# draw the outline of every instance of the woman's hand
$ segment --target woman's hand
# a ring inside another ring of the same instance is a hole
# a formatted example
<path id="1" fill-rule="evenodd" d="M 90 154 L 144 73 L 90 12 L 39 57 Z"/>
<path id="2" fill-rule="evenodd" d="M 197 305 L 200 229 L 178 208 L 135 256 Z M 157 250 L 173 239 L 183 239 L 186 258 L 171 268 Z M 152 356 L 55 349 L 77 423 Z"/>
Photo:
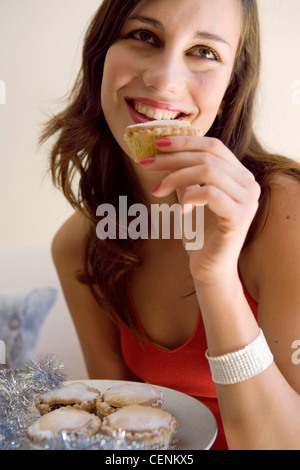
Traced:
<path id="1" fill-rule="evenodd" d="M 176 190 L 178 199 L 182 207 L 189 204 L 206 206 L 204 225 L 204 244 L 202 250 L 189 250 L 190 270 L 195 282 L 204 283 L 214 282 L 217 278 L 221 279 L 233 272 L 237 274 L 237 262 L 249 228 L 257 210 L 260 193 L 260 188 L 252 173 L 247 170 L 225 145 L 217 139 L 206 137 L 189 137 L 178 136 L 156 141 L 156 145 L 162 153 L 151 159 L 142 160 L 142 165 L 149 170 L 168 171 L 167 175 L 151 193 L 160 198 L 167 196 Z"/>

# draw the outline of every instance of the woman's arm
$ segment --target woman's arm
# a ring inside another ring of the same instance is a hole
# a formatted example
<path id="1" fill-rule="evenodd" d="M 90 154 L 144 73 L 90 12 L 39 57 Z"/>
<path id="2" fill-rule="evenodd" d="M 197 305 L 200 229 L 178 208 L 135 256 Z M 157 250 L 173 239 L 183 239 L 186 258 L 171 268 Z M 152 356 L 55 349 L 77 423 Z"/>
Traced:
<path id="1" fill-rule="evenodd" d="M 206 204 L 208 217 L 205 221 L 205 239 L 203 249 L 189 252 L 191 270 L 205 326 L 209 355 L 216 357 L 244 348 L 259 335 L 259 327 L 245 297 L 238 273 L 238 261 L 248 229 L 256 212 L 259 193 L 253 178 L 224 145 L 214 139 L 182 138 L 173 138 L 168 148 L 161 149 L 165 154 L 146 166 L 152 170 L 170 170 L 155 194 L 159 197 L 163 197 L 176 190 L 181 203 Z M 300 220 L 299 215 L 300 185 L 294 182 L 292 191 L 289 185 L 285 185 L 288 189 L 278 196 L 273 189 L 271 212 L 266 226 L 253 247 L 255 271 L 259 295 L 259 320 L 276 360 L 267 370 L 248 380 L 234 385 L 217 385 L 217 392 L 226 436 L 230 449 L 300 449 L 300 391 L 299 370 L 291 361 L 291 346 L 293 341 L 300 338 L 300 293 L 298 287 L 300 283 Z"/>
<path id="2" fill-rule="evenodd" d="M 300 339 L 300 246 L 299 242 L 300 224 L 299 210 L 300 190 L 299 182 L 280 176 L 272 186 L 270 212 L 265 226 L 248 251 L 247 257 L 250 261 L 249 269 L 255 273 L 258 293 L 258 322 L 263 330 L 274 357 L 274 365 L 260 375 L 240 385 L 218 387 L 218 393 L 229 444 L 232 448 L 241 447 L 279 449 L 300 449 L 300 365 L 296 363 L 292 359 L 294 341 Z M 246 319 L 247 305 L 239 312 L 235 313 L 240 319 Z M 216 344 L 213 333 L 210 337 L 210 343 Z M 209 301 L 207 313 L 211 310 L 211 301 Z M 236 431 L 243 428 L 245 435 Z M 230 334 L 225 328 L 223 335 Z M 246 323 L 242 330 L 246 331 Z M 232 305 L 227 305 L 232 311 Z"/>
<path id="3" fill-rule="evenodd" d="M 286 378 L 287 369 L 280 371 L 275 361 L 267 370 L 250 379 L 235 385 L 216 385 L 217 392 L 222 419 L 229 449 L 259 449 L 263 450 L 274 449 L 300 449 L 300 397 L 294 388 L 290 386 Z M 202 312 L 206 333 L 209 355 L 217 357 L 243 348 L 255 339 L 259 332 L 251 310 L 244 296 L 239 280 L 227 279 L 221 285 L 209 286 L 197 286 L 197 293 Z M 273 338 L 274 344 L 278 341 L 285 342 L 286 330 L 291 334 L 293 324 L 286 326 L 278 337 Z M 294 366 L 293 377 L 296 384 L 299 373 Z M 268 328 L 263 328 L 265 335 L 270 338 Z M 288 351 L 290 345 L 285 343 Z M 292 366 L 290 349 L 290 362 Z M 262 303 L 260 310 L 264 308 Z"/>
<path id="4" fill-rule="evenodd" d="M 52 245 L 52 254 L 67 304 L 73 320 L 80 342 L 90 378 L 96 379 L 137 380 L 129 370 L 123 360 L 120 348 L 119 333 L 118 329 L 101 308 L 90 291 L 89 287 L 76 280 L 76 273 L 83 268 L 84 252 L 84 238 L 87 230 L 84 219 L 76 213 L 61 227 L 55 236 Z"/>

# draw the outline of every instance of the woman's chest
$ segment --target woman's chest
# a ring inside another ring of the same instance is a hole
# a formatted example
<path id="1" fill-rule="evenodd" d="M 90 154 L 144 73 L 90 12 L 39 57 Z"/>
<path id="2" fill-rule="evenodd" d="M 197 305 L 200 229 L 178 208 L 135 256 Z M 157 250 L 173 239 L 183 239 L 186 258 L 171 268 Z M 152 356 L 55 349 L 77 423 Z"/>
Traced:
<path id="1" fill-rule="evenodd" d="M 199 314 L 199 307 L 192 280 L 189 271 L 188 255 L 172 250 L 149 257 L 145 256 L 143 265 L 131 276 L 131 292 L 136 314 L 141 325 L 148 337 L 155 343 L 168 349 L 174 349 L 185 343 L 192 335 L 196 326 Z"/>

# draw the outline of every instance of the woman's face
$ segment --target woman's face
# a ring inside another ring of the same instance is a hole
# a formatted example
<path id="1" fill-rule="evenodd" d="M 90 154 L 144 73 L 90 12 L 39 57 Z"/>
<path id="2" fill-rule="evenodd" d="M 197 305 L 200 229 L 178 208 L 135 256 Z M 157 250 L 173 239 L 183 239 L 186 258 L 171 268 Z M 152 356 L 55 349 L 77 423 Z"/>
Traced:
<path id="1" fill-rule="evenodd" d="M 206 135 L 220 110 L 223 97 L 230 80 L 241 31 L 241 0 L 142 0 L 126 20 L 118 38 L 108 51 L 105 61 L 101 96 L 103 111 L 108 124 L 116 140 L 123 150 L 128 154 L 128 149 L 124 141 L 125 128 L 129 125 L 156 119 L 186 119 Z"/>

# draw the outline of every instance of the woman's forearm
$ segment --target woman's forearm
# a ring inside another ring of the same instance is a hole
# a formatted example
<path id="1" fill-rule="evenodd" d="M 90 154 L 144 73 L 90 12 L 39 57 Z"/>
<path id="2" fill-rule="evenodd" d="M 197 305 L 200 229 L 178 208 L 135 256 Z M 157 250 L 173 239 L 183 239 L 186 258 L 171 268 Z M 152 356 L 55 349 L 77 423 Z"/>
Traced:
<path id="1" fill-rule="evenodd" d="M 243 290 L 238 274 L 228 277 L 224 276 L 220 282 L 217 280 L 210 284 L 200 283 L 195 283 L 195 287 L 198 300 L 201 310 L 206 333 L 209 354 L 212 356 L 218 356 L 238 350 L 253 341 L 259 335 L 259 327 L 246 299 Z"/>
<path id="2" fill-rule="evenodd" d="M 217 394 L 224 428 L 228 444 L 230 449 L 300 449 L 300 397 L 290 386 L 273 362 L 266 370 L 248 380 L 232 385 L 216 385 Z M 196 290 L 203 318 L 206 333 L 209 356 L 216 357 L 242 349 L 253 341 L 259 335 L 259 327 L 244 295 L 242 286 L 237 275 L 212 285 L 196 284 Z"/>

